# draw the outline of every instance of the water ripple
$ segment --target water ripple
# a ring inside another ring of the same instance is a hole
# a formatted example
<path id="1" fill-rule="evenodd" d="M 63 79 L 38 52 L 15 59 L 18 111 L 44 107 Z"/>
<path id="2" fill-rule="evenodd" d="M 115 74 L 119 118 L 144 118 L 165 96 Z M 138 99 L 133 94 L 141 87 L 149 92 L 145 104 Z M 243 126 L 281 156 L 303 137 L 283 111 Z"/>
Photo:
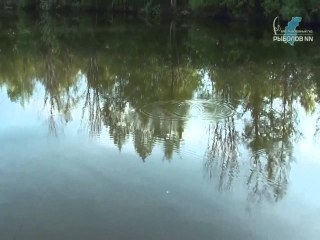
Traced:
<path id="1" fill-rule="evenodd" d="M 197 100 L 175 101 L 161 101 L 150 103 L 142 107 L 140 110 L 141 113 L 151 118 L 156 118 L 164 120 L 166 119 L 175 120 L 199 119 L 202 120 L 220 120 L 225 119 L 234 115 L 236 110 L 228 103 L 221 100 L 215 99 L 210 100 Z"/>

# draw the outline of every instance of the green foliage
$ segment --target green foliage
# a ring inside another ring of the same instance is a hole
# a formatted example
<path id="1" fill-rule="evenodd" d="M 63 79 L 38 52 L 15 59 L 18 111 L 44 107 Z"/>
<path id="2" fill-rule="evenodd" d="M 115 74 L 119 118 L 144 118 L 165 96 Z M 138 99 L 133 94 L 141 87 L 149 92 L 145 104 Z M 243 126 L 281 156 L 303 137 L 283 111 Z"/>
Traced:
<path id="1" fill-rule="evenodd" d="M 303 17 L 304 21 L 319 21 L 319 14 L 320 6 L 319 1 L 315 0 L 304 1 L 302 0 L 290 0 L 286 1 L 278 0 L 264 0 L 260 1 L 254 0 L 239 0 L 241 1 L 227 0 L 222 1 L 216 0 L 203 0 L 199 1 L 195 0 L 189 0 L 190 7 L 195 10 L 199 10 L 204 9 L 210 7 L 211 11 L 214 9 L 217 10 L 222 10 L 223 7 L 226 7 L 229 11 L 230 17 L 237 18 L 243 18 L 251 14 L 260 14 L 260 12 L 267 17 L 272 18 L 277 15 L 281 15 L 281 19 L 288 20 L 295 16 L 299 16 Z"/>
<path id="2" fill-rule="evenodd" d="M 149 0 L 146 4 L 141 10 L 141 13 L 145 14 L 147 16 L 151 16 L 156 17 L 160 15 L 161 13 L 161 9 L 160 4 L 154 4 L 154 1 L 153 0 Z"/>
<path id="3" fill-rule="evenodd" d="M 318 0 L 261 0 L 263 1 L 255 0 L 185 0 L 177 1 L 177 9 L 183 9 L 190 8 L 200 14 L 203 13 L 228 17 L 236 19 L 245 19 L 253 21 L 257 18 L 265 18 L 272 19 L 279 14 L 283 20 L 288 20 L 295 16 L 301 16 L 305 21 L 312 21 L 317 22 L 320 18 L 320 5 Z M 165 0 L 101 0 L 17 0 L 13 5 L 16 4 L 18 8 L 37 8 L 42 11 L 67 9 L 72 10 L 86 10 L 90 9 L 111 10 L 124 11 L 129 10 L 143 13 L 143 14 L 151 16 L 158 16 L 164 12 L 166 12 L 171 6 L 171 0 Z M 7 3 L 7 0 L 0 0 L 0 3 Z M 10 7 L 5 4 L 6 8 L 14 8 L 11 3 Z"/>
<path id="4" fill-rule="evenodd" d="M 191 9 L 195 10 L 196 9 L 210 5 L 216 5 L 217 3 L 217 1 L 213 0 L 212 1 L 208 3 L 208 1 L 202 0 L 189 0 L 189 4 Z"/>

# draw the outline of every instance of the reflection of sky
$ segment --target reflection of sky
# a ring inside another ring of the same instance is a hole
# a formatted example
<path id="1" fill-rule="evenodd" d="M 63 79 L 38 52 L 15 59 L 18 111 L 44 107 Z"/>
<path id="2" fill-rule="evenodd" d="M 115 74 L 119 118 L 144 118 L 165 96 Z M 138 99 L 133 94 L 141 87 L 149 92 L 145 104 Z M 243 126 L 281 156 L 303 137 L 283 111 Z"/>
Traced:
<path id="1" fill-rule="evenodd" d="M 283 200 L 273 206 L 265 205 L 264 208 L 266 221 L 270 223 L 271 228 L 280 228 L 280 226 L 290 226 L 297 229 L 304 228 L 308 231 L 308 228 L 320 230 L 318 226 L 318 219 L 320 207 L 320 197 L 318 192 L 320 167 L 319 162 L 320 157 L 319 144 L 314 142 L 313 134 L 315 130 L 315 124 L 316 116 L 306 116 L 300 108 L 299 113 L 301 117 L 300 127 L 305 136 L 295 147 L 295 156 L 298 162 L 293 164 L 290 174 L 290 183 L 288 191 Z M 183 142 L 180 151 L 181 152 L 182 160 L 176 155 L 170 166 L 161 162 L 163 155 L 162 146 L 156 145 L 149 160 L 157 166 L 157 171 L 153 170 L 152 174 L 166 175 L 170 179 L 177 177 L 175 184 L 180 187 L 191 188 L 197 188 L 199 193 L 203 198 L 207 198 L 211 192 L 206 187 L 195 184 L 203 181 L 202 174 L 203 154 L 207 146 L 208 136 L 207 137 L 208 122 L 193 119 L 187 122 L 183 135 Z M 4 88 L 0 93 L 0 110 L 1 116 L 0 123 L 0 144 L 11 137 L 16 138 L 25 137 L 19 140 L 27 141 L 30 145 L 36 140 L 29 137 L 34 135 L 29 131 L 41 131 L 48 126 L 46 122 L 47 114 L 46 110 L 42 111 L 44 91 L 39 87 L 37 93 L 23 109 L 19 103 L 12 103 L 8 99 Z M 242 181 L 236 181 L 232 193 L 232 197 L 227 193 L 221 193 L 222 202 L 226 203 L 230 203 L 230 211 L 241 212 L 234 204 L 245 204 L 246 195 Z M 72 116 L 74 120 L 69 123 L 65 128 L 65 137 L 71 141 L 72 139 L 68 134 L 75 136 L 85 136 L 83 132 L 78 132 L 80 126 L 83 102 L 81 102 L 78 107 L 72 110 Z M 116 147 L 110 138 L 106 129 L 103 129 L 99 139 L 96 139 L 97 146 L 107 147 L 111 152 L 117 152 Z M 123 155 L 136 160 L 136 155 L 131 137 L 128 142 L 124 147 L 122 151 Z M 248 160 L 250 157 L 248 152 L 244 147 L 240 146 L 242 154 L 243 163 L 240 164 L 242 169 L 248 169 Z M 263 225 L 259 225 L 262 220 L 255 222 L 251 222 L 250 227 L 255 226 L 257 231 L 264 231 Z M 241 119 L 236 120 L 236 128 L 240 131 L 244 125 Z M 141 166 L 140 171 L 144 171 L 142 166 L 135 162 L 137 170 Z M 189 212 L 194 214 L 197 211 L 190 206 Z M 176 189 L 168 183 L 167 190 Z M 188 178 L 183 184 L 182 176 Z M 25 151 L 23 144 L 19 149 Z M 84 90 L 84 85 L 79 89 Z M 96 158 L 91 161 L 99 161 Z M 132 172 L 134 167 L 130 165 Z M 220 201 L 218 195 L 216 201 Z M 253 214 L 253 218 L 259 216 Z M 243 174 L 242 178 L 248 177 Z M 305 239 L 316 239 L 311 237 Z M 272 239 L 277 239 L 275 235 Z M 230 216 L 225 218 L 229 220 Z M 33 133 L 37 136 L 37 132 Z M 275 221 L 274 225 L 271 221 Z M 134 176 L 132 181 L 135 181 Z M 178 176 L 181 177 L 179 181 Z M 280 222 L 279 226 L 276 226 Z"/>
<path id="2" fill-rule="evenodd" d="M 297 149 L 303 152 L 315 158 L 312 159 L 315 160 L 319 161 L 320 159 L 320 151 L 319 144 L 314 138 L 314 133 L 316 129 L 316 116 L 307 116 L 301 124 L 301 130 L 304 134 L 304 139 L 300 142 Z"/>

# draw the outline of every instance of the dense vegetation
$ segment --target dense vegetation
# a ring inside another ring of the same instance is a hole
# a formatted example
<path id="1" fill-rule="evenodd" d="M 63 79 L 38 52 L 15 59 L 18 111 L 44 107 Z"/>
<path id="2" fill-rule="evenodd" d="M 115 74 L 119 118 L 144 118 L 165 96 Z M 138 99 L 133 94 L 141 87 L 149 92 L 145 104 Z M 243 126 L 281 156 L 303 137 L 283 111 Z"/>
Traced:
<path id="1" fill-rule="evenodd" d="M 151 15 L 159 15 L 163 12 L 174 11 L 179 14 L 183 14 L 198 13 L 213 16 L 220 16 L 234 18 L 243 18 L 249 20 L 255 21 L 266 18 L 272 19 L 276 16 L 280 15 L 283 20 L 289 20 L 293 16 L 300 16 L 306 21 L 319 21 L 320 3 L 318 0 L 261 0 L 263 1 L 255 0 L 171 0 L 84 0 L 0 0 L 0 4 L 5 9 L 37 9 L 41 11 L 52 10 L 52 11 L 67 10 L 98 10 L 103 11 L 107 10 L 133 12 L 139 12 Z"/>

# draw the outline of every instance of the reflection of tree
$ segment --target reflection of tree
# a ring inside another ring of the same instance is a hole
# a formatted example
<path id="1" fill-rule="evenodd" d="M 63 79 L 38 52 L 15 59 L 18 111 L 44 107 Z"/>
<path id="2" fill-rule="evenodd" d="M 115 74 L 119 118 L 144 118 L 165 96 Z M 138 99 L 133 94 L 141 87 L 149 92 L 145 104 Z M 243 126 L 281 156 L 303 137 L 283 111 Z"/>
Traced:
<path id="1" fill-rule="evenodd" d="M 169 56 L 171 62 L 169 67 L 164 59 L 151 55 L 146 57 L 146 61 L 140 60 L 140 64 L 135 64 L 136 57 L 121 53 L 121 49 L 117 49 L 118 59 L 114 59 L 120 63 L 116 68 L 110 63 L 109 71 L 113 70 L 111 75 L 113 84 L 107 89 L 103 91 L 104 105 L 103 109 L 104 119 L 104 123 L 108 128 L 110 136 L 120 150 L 123 144 L 127 141 L 130 133 L 132 134 L 134 145 L 137 152 L 144 161 L 151 153 L 155 141 L 163 142 L 164 146 L 166 159 L 171 159 L 174 150 L 179 148 L 182 129 L 181 121 L 171 121 L 165 121 L 153 118 L 148 118 L 140 114 L 132 114 L 131 111 L 142 106 L 149 101 L 162 100 L 168 100 L 176 98 L 184 98 L 188 99 L 197 84 L 197 77 L 190 77 L 192 69 L 179 66 L 178 61 L 175 27 L 171 27 L 170 50 Z M 171 72 L 180 72 L 180 67 L 182 70 L 179 76 Z M 167 111 L 170 109 L 161 109 Z M 181 132 L 177 134 L 172 132 Z M 175 137 L 180 135 L 180 138 Z"/>
<path id="2" fill-rule="evenodd" d="M 88 113 L 88 117 L 87 122 L 89 126 L 89 132 L 91 136 L 99 136 L 101 132 L 102 127 L 101 122 L 102 121 L 101 116 L 102 115 L 100 93 L 98 78 L 99 68 L 96 54 L 92 54 L 88 61 L 87 72 L 86 71 L 87 88 L 84 93 L 85 97 L 84 107 L 83 105 L 82 119 L 83 119 L 87 109 Z"/>
<path id="3" fill-rule="evenodd" d="M 118 148 L 121 151 L 122 148 L 128 139 L 130 131 L 130 126 L 131 122 L 128 119 L 125 113 L 123 112 L 112 111 L 106 104 L 104 107 L 103 115 L 104 113 L 104 123 L 106 127 L 108 127 L 109 134 L 112 139 L 113 139 L 114 143 Z"/>
<path id="4" fill-rule="evenodd" d="M 71 110 L 74 106 L 78 104 L 79 98 L 77 95 L 77 87 L 72 85 L 74 84 L 77 77 L 72 75 L 72 58 L 68 50 L 63 55 L 63 59 L 61 62 L 57 61 L 59 55 L 53 52 L 52 48 L 49 46 L 47 53 L 45 56 L 45 60 L 42 67 L 43 71 L 41 74 L 41 81 L 44 87 L 45 93 L 44 100 L 44 104 L 43 109 L 47 108 L 48 112 L 48 116 L 49 131 L 56 135 L 57 133 L 57 118 L 62 121 L 61 116 L 66 124 L 68 122 L 73 119 L 71 115 Z"/>
<path id="5" fill-rule="evenodd" d="M 289 181 L 290 165 L 292 160 L 293 160 L 291 156 L 288 157 L 286 152 L 289 151 L 289 155 L 291 155 L 290 150 L 286 150 L 283 145 L 279 148 L 275 143 L 275 150 L 271 151 L 261 151 L 253 155 L 250 162 L 252 167 L 251 167 L 247 182 L 249 190 L 248 201 L 247 209 L 250 210 L 252 204 L 260 203 L 265 199 L 268 201 L 272 201 L 276 202 L 282 199 L 286 193 Z"/>
<path id="6" fill-rule="evenodd" d="M 50 112 L 47 120 L 49 129 L 49 134 L 56 136 L 58 135 L 57 130 L 57 125 L 54 114 Z"/>
<path id="7" fill-rule="evenodd" d="M 246 174 L 248 178 L 246 182 L 249 190 L 248 201 L 248 211 L 251 206 L 264 200 L 273 201 L 278 201 L 282 199 L 288 188 L 290 165 L 293 160 L 293 142 L 299 140 L 302 134 L 298 129 L 299 119 L 299 105 L 303 107 L 307 113 L 313 113 L 315 109 L 315 100 L 313 79 L 309 69 L 302 67 L 293 63 L 287 63 L 277 67 L 271 62 L 266 65 L 267 70 L 262 70 L 260 65 L 249 62 L 232 71 L 237 75 L 226 76 L 226 68 L 211 67 L 209 76 L 212 80 L 213 94 L 227 100 L 235 98 L 245 99 L 245 104 L 241 107 L 243 111 L 243 116 L 250 112 L 250 121 L 245 120 L 245 127 L 238 144 L 243 143 L 248 146 L 251 169 Z M 229 169 L 232 165 L 230 159 L 237 157 L 232 148 L 233 144 L 226 145 L 222 135 L 227 136 L 226 129 L 216 125 L 213 139 L 208 148 L 206 155 L 205 167 L 209 177 L 220 175 L 219 186 L 220 190 L 231 187 L 233 172 Z M 243 86 L 239 85 L 239 81 L 243 81 Z M 231 149 L 225 149 L 227 145 Z M 240 69 L 246 68 L 245 72 Z"/>
<path id="8" fill-rule="evenodd" d="M 23 106 L 27 103 L 32 96 L 34 91 L 35 85 L 35 77 L 37 73 L 35 67 L 36 59 L 27 55 L 20 51 L 17 47 L 16 40 L 16 35 L 11 39 L 11 35 L 7 35 L 10 36 L 7 40 L 4 36 L 3 38 L 4 40 L 0 46 L 0 86 L 5 86 L 7 91 L 8 96 L 11 101 L 18 102 Z M 10 29 L 8 31 L 16 31 Z"/>
<path id="9" fill-rule="evenodd" d="M 127 112 L 128 108 L 128 104 L 127 100 L 124 95 L 125 88 L 128 83 L 128 77 L 126 73 L 121 69 L 120 75 L 115 77 L 115 83 L 109 90 L 104 92 L 104 107 L 103 105 L 104 124 L 108 127 L 110 137 L 114 140 L 114 145 L 115 143 L 118 147 L 121 152 L 123 144 L 127 141 L 128 135 L 130 131 L 130 126 L 131 124 L 128 118 Z"/>
<path id="10" fill-rule="evenodd" d="M 144 116 L 137 115 L 136 123 L 133 126 L 133 139 L 135 148 L 137 152 L 143 160 L 151 154 L 153 148 L 156 142 L 159 144 L 163 144 L 164 155 L 163 159 L 171 160 L 174 152 L 179 153 L 179 150 L 184 126 L 184 122 L 181 120 L 177 121 L 171 120 L 164 120 L 153 118 L 148 118 Z"/>
<path id="11" fill-rule="evenodd" d="M 175 152 L 179 153 L 180 146 L 184 129 L 184 124 L 185 124 L 184 120 L 154 120 L 154 134 L 155 138 L 164 143 L 163 144 L 164 155 L 163 159 L 170 160 L 172 159 L 173 155 L 174 151 Z"/>
<path id="12" fill-rule="evenodd" d="M 103 100 L 102 96 L 104 95 L 105 90 L 108 86 L 110 80 L 105 66 L 97 50 L 99 46 L 94 29 L 91 30 L 90 37 L 90 42 L 89 49 L 91 50 L 84 70 L 86 81 L 86 89 L 84 95 L 85 100 L 82 113 L 82 121 L 85 116 L 87 110 L 87 117 L 86 122 L 89 126 L 88 125 L 89 134 L 92 136 L 99 136 L 101 132 L 102 128 L 103 114 L 103 107 L 102 109 Z"/>
<path id="13" fill-rule="evenodd" d="M 178 83 L 175 83 L 176 77 L 175 75 L 176 69 L 179 74 L 179 60 L 177 44 L 176 33 L 176 22 L 174 21 L 172 21 L 170 27 L 170 43 L 171 53 L 170 55 L 172 64 L 171 69 L 171 82 L 170 86 L 172 93 L 171 93 L 173 98 L 174 96 L 173 97 L 174 92 L 174 85 Z"/>
<path id="14" fill-rule="evenodd" d="M 48 12 L 45 12 L 40 14 L 41 19 L 39 23 L 40 27 L 41 35 L 41 40 L 46 46 L 50 46 L 52 52 L 56 53 L 60 52 L 60 46 L 59 42 L 57 38 L 56 29 L 56 24 L 54 21 L 54 20 Z"/>
<path id="15" fill-rule="evenodd" d="M 208 132 L 210 137 L 205 155 L 205 171 L 210 179 L 214 179 L 217 177 L 219 182 L 218 186 L 220 191 L 231 188 L 234 179 L 239 172 L 238 145 L 238 141 L 239 133 L 235 129 L 234 120 L 235 119 L 231 118 L 222 123 L 210 124 Z"/>
<path id="16" fill-rule="evenodd" d="M 134 145 L 136 151 L 142 159 L 144 161 L 150 155 L 151 155 L 154 144 L 153 138 L 154 139 L 153 135 L 147 130 L 135 129 L 133 133 Z"/>
<path id="17" fill-rule="evenodd" d="M 285 66 L 284 69 L 277 73 L 272 73 L 272 86 L 270 91 L 270 95 L 267 100 L 263 99 L 259 93 L 260 89 L 253 88 L 248 96 L 248 102 L 247 109 L 251 109 L 252 122 L 246 124 L 245 128 L 243 141 L 249 141 L 248 146 L 253 155 L 251 161 L 252 166 L 247 183 L 250 189 L 250 193 L 247 200 L 252 203 L 259 202 L 264 198 L 270 201 L 278 201 L 284 196 L 287 188 L 290 164 L 293 159 L 292 154 L 292 141 L 297 140 L 302 135 L 298 130 L 298 113 L 294 105 L 296 97 L 294 94 L 297 90 L 295 87 L 297 79 L 292 80 L 294 77 L 293 71 L 288 71 L 289 66 Z M 278 83 L 277 90 L 275 87 L 275 78 Z M 281 101 L 281 104 L 276 104 L 275 100 Z M 278 95 L 277 99 L 274 98 Z"/>
<path id="18" fill-rule="evenodd" d="M 316 137 L 320 135 L 320 111 L 319 111 L 317 120 L 316 121 L 316 127 L 314 135 Z"/>
<path id="19" fill-rule="evenodd" d="M 54 58 L 51 47 L 50 49 L 49 47 L 48 54 L 46 55 L 45 62 L 45 69 L 43 81 L 43 82 L 45 90 L 44 109 L 49 103 L 49 113 L 48 115 L 49 131 L 55 135 L 57 134 L 57 131 L 55 117 L 55 111 L 60 114 L 61 110 L 61 100 L 59 82 L 56 75 L 56 67 L 54 63 Z"/>
<path id="20" fill-rule="evenodd" d="M 20 28 L 25 34 L 4 37 L 0 39 L 0 85 L 6 87 L 9 96 L 12 101 L 26 102 L 33 94 L 36 83 L 41 83 L 45 90 L 45 106 L 48 111 L 50 130 L 55 134 L 60 116 L 65 124 L 72 120 L 72 109 L 83 99 L 83 122 L 87 122 L 90 135 L 98 136 L 105 125 L 109 134 L 120 151 L 131 136 L 137 154 L 145 161 L 157 143 L 163 147 L 164 159 L 170 160 L 179 150 L 186 120 L 161 119 L 143 115 L 138 111 L 147 103 L 172 100 L 181 101 L 191 99 L 195 90 L 199 87 L 200 71 L 208 73 L 212 85 L 210 91 L 199 92 L 202 98 L 211 98 L 210 92 L 216 97 L 232 102 L 233 107 L 240 107 L 249 119 L 242 130 L 235 130 L 234 118 L 210 125 L 210 140 L 205 159 L 205 170 L 210 178 L 219 177 L 219 191 L 231 188 L 232 183 L 241 170 L 238 145 L 245 144 L 249 150 L 250 168 L 246 174 L 248 178 L 246 182 L 249 189 L 248 203 L 258 202 L 263 200 L 278 201 L 283 197 L 288 186 L 290 165 L 292 160 L 293 143 L 302 134 L 297 130 L 299 113 L 297 106 L 301 106 L 310 114 L 315 111 L 319 86 L 313 84 L 318 73 L 310 62 L 312 58 L 300 53 L 298 49 L 287 52 L 285 46 L 275 47 L 268 45 L 269 39 L 247 45 L 253 39 L 241 38 L 234 29 L 213 27 L 194 26 L 184 34 L 175 21 L 171 22 L 169 35 L 167 27 L 158 26 L 148 30 L 139 24 L 118 24 L 116 18 L 111 26 L 105 26 L 104 32 L 92 31 L 91 20 L 77 20 L 78 27 L 59 21 L 63 27 L 59 26 L 55 20 L 44 14 L 41 19 L 39 31 L 30 31 L 28 26 L 22 24 Z M 153 109 L 151 113 L 164 116 L 166 112 L 172 112 L 174 107 L 169 105 L 161 109 Z M 79 71 L 86 85 L 85 91 L 79 94 Z M 188 106 L 179 110 L 182 117 L 187 116 Z M 309 50 L 302 48 L 303 53 Z"/>

